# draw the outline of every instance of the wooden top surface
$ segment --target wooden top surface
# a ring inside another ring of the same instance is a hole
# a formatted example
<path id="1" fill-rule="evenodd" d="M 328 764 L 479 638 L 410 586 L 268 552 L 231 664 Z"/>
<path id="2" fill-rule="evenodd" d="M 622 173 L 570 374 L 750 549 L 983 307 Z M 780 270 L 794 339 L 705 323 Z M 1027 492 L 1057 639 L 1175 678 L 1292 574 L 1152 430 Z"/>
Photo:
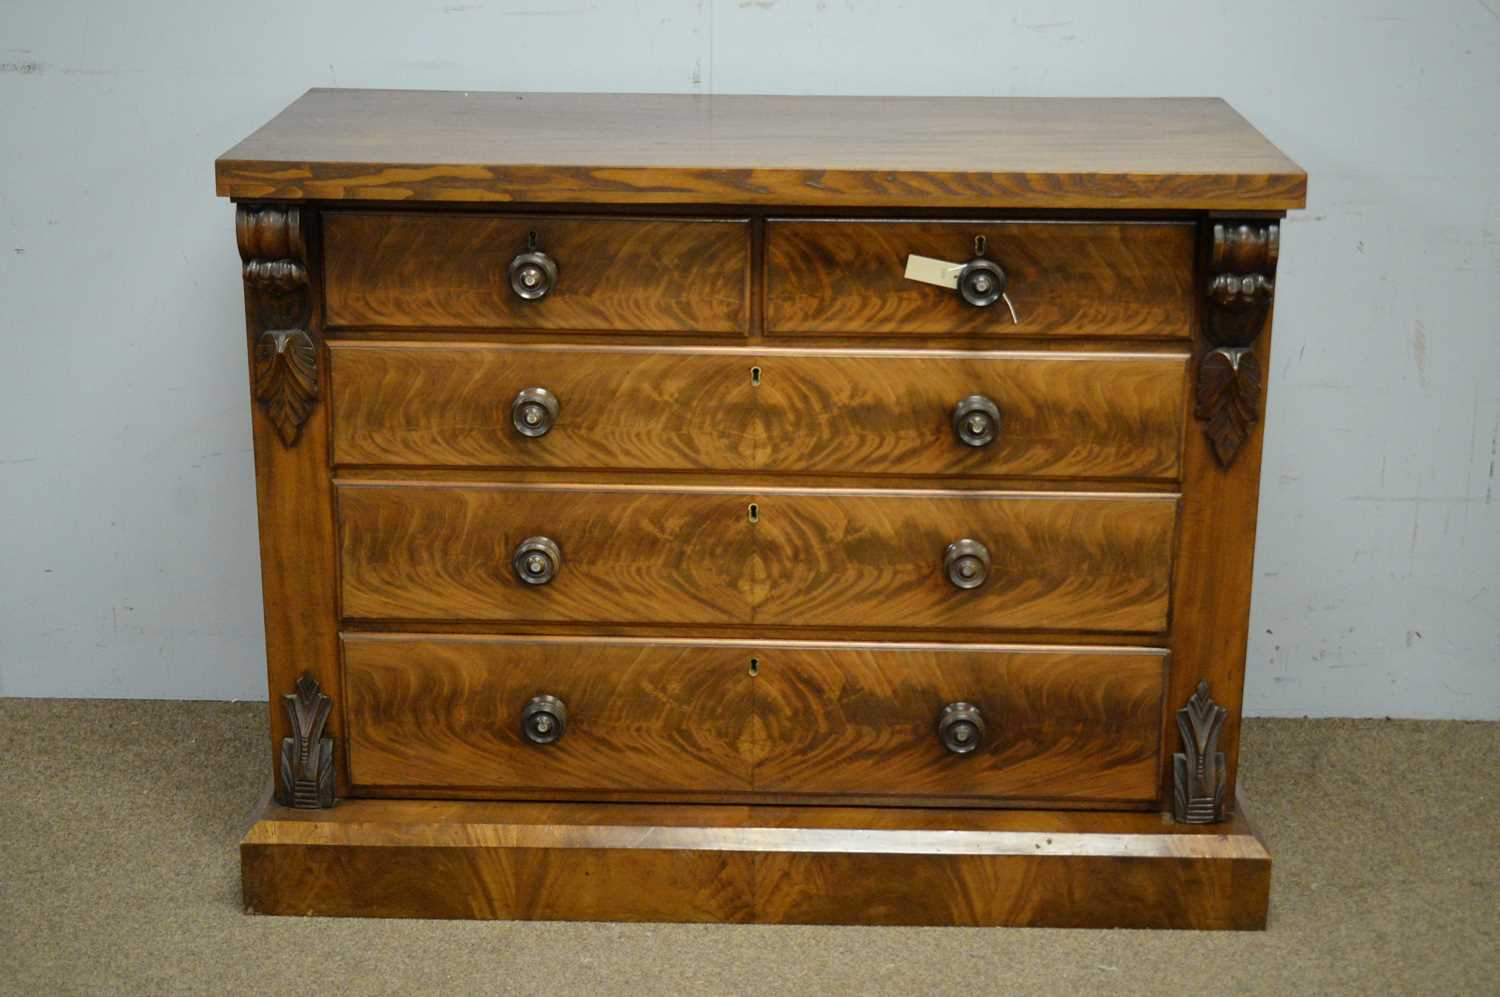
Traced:
<path id="1" fill-rule="evenodd" d="M 1306 174 L 1221 99 L 816 97 L 631 94 L 620 95 L 313 89 L 216 161 L 217 194 L 238 199 L 661 204 L 1281 211 L 1305 206 Z"/>

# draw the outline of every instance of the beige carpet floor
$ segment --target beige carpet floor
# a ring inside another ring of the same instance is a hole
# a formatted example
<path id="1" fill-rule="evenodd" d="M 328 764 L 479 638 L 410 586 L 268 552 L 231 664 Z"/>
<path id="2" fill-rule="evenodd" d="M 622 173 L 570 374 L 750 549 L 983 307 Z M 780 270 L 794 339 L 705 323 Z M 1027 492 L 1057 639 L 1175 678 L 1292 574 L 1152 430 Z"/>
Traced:
<path id="1" fill-rule="evenodd" d="M 1271 927 L 1262 934 L 990 929 L 763 927 L 287 919 L 244 916 L 240 911 L 236 844 L 266 777 L 265 704 L 0 700 L 0 992 L 17 994 L 234 993 L 436 993 L 991 994 L 1500 993 L 1500 723 L 1254 720 L 1246 726 L 1242 779 L 1258 828 L 1275 858 Z"/>

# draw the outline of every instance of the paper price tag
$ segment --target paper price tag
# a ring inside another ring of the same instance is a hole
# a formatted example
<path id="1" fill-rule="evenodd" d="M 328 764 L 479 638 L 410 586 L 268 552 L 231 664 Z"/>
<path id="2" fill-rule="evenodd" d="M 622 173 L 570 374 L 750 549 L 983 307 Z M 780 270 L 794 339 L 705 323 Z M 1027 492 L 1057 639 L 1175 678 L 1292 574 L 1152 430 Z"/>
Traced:
<path id="1" fill-rule="evenodd" d="M 951 289 L 957 289 L 959 276 L 966 264 L 935 259 L 912 254 L 908 256 L 904 277 L 909 279 Z"/>

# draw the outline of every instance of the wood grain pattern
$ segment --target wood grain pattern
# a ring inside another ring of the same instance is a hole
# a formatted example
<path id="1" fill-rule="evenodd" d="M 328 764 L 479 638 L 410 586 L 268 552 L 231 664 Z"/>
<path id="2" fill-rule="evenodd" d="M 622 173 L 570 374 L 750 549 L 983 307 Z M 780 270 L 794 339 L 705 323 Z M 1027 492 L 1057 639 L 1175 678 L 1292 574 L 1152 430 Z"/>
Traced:
<path id="1" fill-rule="evenodd" d="M 936 354 L 924 352 L 521 348 L 476 344 L 340 343 L 330 346 L 335 462 L 364 465 L 413 465 L 920 475 L 1174 478 L 1178 470 L 1187 354 Z M 1004 426 L 996 442 L 978 449 L 956 441 L 950 420 L 956 401 L 977 392 L 993 398 L 1001 410 Z M 528 438 L 513 430 L 509 406 L 519 390 L 545 386 L 561 402 L 561 419 L 544 437 Z"/>
<path id="2" fill-rule="evenodd" d="M 324 353 L 316 275 L 320 230 L 317 215 L 308 209 L 264 205 L 255 210 L 242 208 L 236 211 L 236 237 L 242 253 L 252 425 L 259 531 L 268 690 L 272 702 L 294 691 L 303 675 L 310 675 L 325 691 L 342 688 L 337 638 L 338 621 L 333 487 L 328 471 L 329 407 L 310 403 L 292 410 L 255 397 L 260 387 L 258 345 L 295 322 L 313 353 L 307 398 L 328 397 L 327 364 L 316 359 Z M 284 710 L 270 710 L 270 765 L 279 793 L 291 791 L 282 778 L 280 759 L 283 741 L 295 733 Z M 342 705 L 335 701 L 326 732 L 336 739 L 342 735 Z M 335 790 L 340 797 L 348 792 L 347 771 L 335 756 Z"/>
<path id="3" fill-rule="evenodd" d="M 1193 279 L 1194 227 L 1187 223 L 1026 222 L 772 219 L 766 223 L 766 329 L 771 334 L 1022 335 L 1183 338 L 1190 336 L 1195 312 Z M 965 303 L 956 292 L 905 278 L 906 260 L 910 253 L 960 263 L 972 258 L 977 236 L 987 239 L 987 255 L 1004 269 L 1019 322 L 1015 322 L 1003 301 L 982 309 Z"/>
<path id="4" fill-rule="evenodd" d="M 1207 433 L 1186 433 L 1182 514 L 1173 580 L 1172 670 L 1168 699 L 1173 711 L 1190 700 L 1200 682 L 1207 682 L 1214 700 L 1228 711 L 1218 741 L 1226 759 L 1225 801 L 1235 800 L 1240 728 L 1245 675 L 1264 423 L 1259 420 L 1248 424 L 1230 466 L 1223 466 Z M 1269 371 L 1273 318 L 1269 312 L 1242 361 L 1253 359 L 1259 370 Z M 1174 714 L 1164 720 L 1164 736 L 1174 751 L 1181 748 Z M 1214 348 L 1206 314 L 1195 344 L 1204 353 Z M 1254 409 L 1263 412 L 1268 387 L 1264 378 L 1255 383 Z M 1174 786 L 1169 764 L 1163 766 L 1163 800 L 1173 799 Z M 1212 244 L 1212 227 L 1206 222 L 1202 240 L 1206 256 Z"/>
<path id="5" fill-rule="evenodd" d="M 1208 827 L 1163 824 L 1157 814 L 961 810 L 352 800 L 329 812 L 267 808 L 241 842 L 243 899 L 250 913 L 345 916 L 769 923 L 990 925 L 1116 928 L 1261 929 L 1266 922 L 1272 861 L 1240 810 L 1230 823 Z"/>
<path id="6" fill-rule="evenodd" d="M 477 344 L 381 344 L 338 343 L 332 363 L 336 463 L 376 465 L 426 465 L 561 468 L 747 470 L 758 466 L 766 445 L 750 371 L 757 361 L 754 355 L 635 349 L 512 348 Z M 519 390 L 543 386 L 560 401 L 560 418 L 544 437 L 527 438 L 514 430 L 510 407 Z"/>
<path id="7" fill-rule="evenodd" d="M 522 620 L 867 626 L 1030 628 L 1158 632 L 1166 627 L 1169 569 L 1177 496 L 968 492 L 739 490 L 346 482 L 338 484 L 343 612 L 351 619 Z M 990 582 L 970 591 L 956 590 L 943 573 L 943 551 L 950 542 L 968 535 L 987 544 L 994 559 Z M 562 545 L 564 567 L 548 585 L 527 586 L 512 576 L 510 553 L 523 538 L 541 534 Z M 757 505 L 758 523 L 748 521 L 751 503 Z"/>
<path id="8" fill-rule="evenodd" d="M 1155 800 L 1165 657 L 1156 649 L 626 639 L 346 633 L 344 645 L 353 793 L 387 795 L 400 791 L 466 797 L 726 800 L 752 793 L 760 800 L 819 799 L 996 806 L 1054 802 L 1136 804 Z M 951 756 L 938 742 L 934 722 L 942 706 L 958 699 L 977 704 L 990 725 L 981 750 L 967 756 Z M 550 746 L 534 746 L 520 737 L 519 716 L 527 701 L 543 692 L 564 700 L 568 720 L 564 737 Z"/>
<path id="9" fill-rule="evenodd" d="M 397 638 L 344 635 L 352 781 L 355 785 L 443 787 L 460 794 L 466 786 L 500 790 L 707 792 L 742 791 L 751 789 L 751 760 L 741 744 L 750 720 L 751 687 L 743 652 L 732 647 L 664 645 L 647 642 L 587 642 L 444 638 Z M 567 705 L 567 725 L 561 739 L 549 745 L 534 745 L 521 736 L 521 709 L 534 695 L 554 694 Z"/>
<path id="10" fill-rule="evenodd" d="M 1284 210 L 1305 205 L 1306 175 L 1220 99 L 1127 99 L 804 97 L 724 95 L 580 94 L 324 90 L 312 90 L 216 162 L 217 194 L 236 198 L 764 205 L 1231 210 Z"/>
<path id="11" fill-rule="evenodd" d="M 604 490 L 343 483 L 338 485 L 341 538 L 343 612 L 347 618 L 539 620 L 606 622 L 649 619 L 672 623 L 727 623 L 751 619 L 751 596 L 743 571 L 753 552 L 753 537 L 746 519 L 747 495 L 721 492 L 616 489 Z M 513 550 L 524 538 L 545 535 L 561 546 L 563 564 L 554 581 L 534 587 L 518 581 L 511 564 Z"/>
<path id="12" fill-rule="evenodd" d="M 428 327 L 680 333 L 744 333 L 748 320 L 750 232 L 746 221 L 730 219 L 673 219 L 336 211 L 325 214 L 325 265 L 329 326 Z M 560 271 L 556 287 L 540 300 L 524 301 L 510 288 L 508 270 L 513 257 L 526 250 L 531 232 L 536 233 L 536 248 L 551 256 Z"/>
<path id="13" fill-rule="evenodd" d="M 907 649 L 874 646 L 861 648 L 779 648 L 761 653 L 755 685 L 756 789 L 769 792 L 946 798 L 973 797 L 1144 802 L 1156 799 L 1166 658 L 1159 652 L 1078 651 L 997 652 L 963 647 Z M 935 723 L 944 705 L 960 701 L 979 707 L 986 726 L 981 746 L 968 755 L 952 755 L 938 740 Z"/>

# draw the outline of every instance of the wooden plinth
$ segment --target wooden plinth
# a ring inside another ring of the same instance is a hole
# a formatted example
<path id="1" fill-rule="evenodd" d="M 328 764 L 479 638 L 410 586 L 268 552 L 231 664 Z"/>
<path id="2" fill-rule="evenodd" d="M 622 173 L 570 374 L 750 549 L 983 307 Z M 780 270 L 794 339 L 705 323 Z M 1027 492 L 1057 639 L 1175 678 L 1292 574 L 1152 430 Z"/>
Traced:
<path id="1" fill-rule="evenodd" d="M 1271 860 L 1240 809 L 1232 822 L 1206 827 L 1175 825 L 1158 814 L 1092 812 L 350 800 L 324 812 L 268 806 L 240 844 L 245 910 L 260 914 L 498 919 L 831 924 L 1263 929 L 1267 920 Z"/>

